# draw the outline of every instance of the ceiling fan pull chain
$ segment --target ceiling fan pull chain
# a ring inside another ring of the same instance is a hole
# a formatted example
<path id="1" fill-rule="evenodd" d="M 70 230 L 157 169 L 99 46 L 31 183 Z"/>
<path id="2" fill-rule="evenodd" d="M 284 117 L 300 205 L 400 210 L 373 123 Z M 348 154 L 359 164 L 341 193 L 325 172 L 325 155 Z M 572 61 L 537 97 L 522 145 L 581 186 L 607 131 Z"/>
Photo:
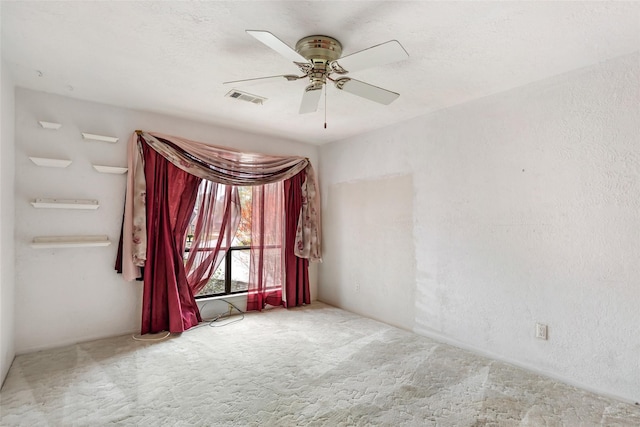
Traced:
<path id="1" fill-rule="evenodd" d="M 325 101 L 324 116 L 325 114 L 324 129 L 328 128 L 327 127 L 327 90 L 328 88 L 325 83 L 324 91 L 325 97 Z"/>

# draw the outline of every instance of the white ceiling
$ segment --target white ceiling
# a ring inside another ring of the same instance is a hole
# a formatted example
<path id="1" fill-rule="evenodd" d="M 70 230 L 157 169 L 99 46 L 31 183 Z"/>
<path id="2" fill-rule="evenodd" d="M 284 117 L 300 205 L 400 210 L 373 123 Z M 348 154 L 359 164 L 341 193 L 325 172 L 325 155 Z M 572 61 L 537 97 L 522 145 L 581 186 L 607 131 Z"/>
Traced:
<path id="1" fill-rule="evenodd" d="M 119 106 L 161 113 L 317 144 L 345 138 L 611 58 L 640 50 L 640 2 L 416 2 L 322 1 L 88 2 L 53 1 L 41 2 L 2 2 L 2 55 L 19 86 Z M 342 42 L 344 55 L 393 39 L 399 40 L 411 57 L 407 60 L 354 73 L 350 76 L 401 94 L 400 98 L 387 107 L 329 87 L 327 93 L 327 129 L 323 128 L 325 109 L 322 101 L 317 113 L 298 115 L 298 109 L 306 81 L 281 81 L 236 88 L 269 98 L 262 106 L 223 97 L 232 88 L 221 84 L 225 81 L 283 74 L 297 74 L 297 67 L 247 34 L 244 29 L 268 30 L 292 47 L 303 36 L 319 34 L 332 36 Z"/>

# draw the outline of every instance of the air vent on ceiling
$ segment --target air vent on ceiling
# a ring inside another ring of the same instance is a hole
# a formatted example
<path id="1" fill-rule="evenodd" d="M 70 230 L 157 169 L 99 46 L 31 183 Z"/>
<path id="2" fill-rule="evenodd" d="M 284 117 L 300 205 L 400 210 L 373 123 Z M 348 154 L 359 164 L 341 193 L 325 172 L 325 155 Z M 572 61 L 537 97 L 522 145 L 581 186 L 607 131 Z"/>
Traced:
<path id="1" fill-rule="evenodd" d="M 248 102 L 255 104 L 262 105 L 267 98 L 251 94 L 233 89 L 224 96 Z"/>

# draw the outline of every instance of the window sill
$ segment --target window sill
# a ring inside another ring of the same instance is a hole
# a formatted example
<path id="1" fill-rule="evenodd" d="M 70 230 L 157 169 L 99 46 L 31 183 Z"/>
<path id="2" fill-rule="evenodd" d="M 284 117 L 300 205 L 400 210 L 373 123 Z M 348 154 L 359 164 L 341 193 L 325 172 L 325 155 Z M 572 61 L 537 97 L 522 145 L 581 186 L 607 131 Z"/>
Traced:
<path id="1" fill-rule="evenodd" d="M 197 303 L 202 302 L 206 302 L 218 300 L 223 300 L 238 297 L 246 297 L 248 294 L 248 292 L 240 292 L 242 293 L 237 293 L 225 295 L 219 295 L 200 298 L 196 297 L 196 301 Z"/>

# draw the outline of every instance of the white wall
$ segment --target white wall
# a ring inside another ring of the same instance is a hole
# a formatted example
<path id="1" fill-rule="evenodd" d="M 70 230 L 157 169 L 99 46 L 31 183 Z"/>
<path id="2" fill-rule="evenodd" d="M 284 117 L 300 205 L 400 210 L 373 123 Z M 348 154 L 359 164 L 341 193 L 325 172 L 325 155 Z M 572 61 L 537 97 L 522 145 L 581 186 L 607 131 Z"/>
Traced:
<path id="1" fill-rule="evenodd" d="M 126 166 L 126 145 L 131 134 L 136 129 L 161 132 L 249 151 L 277 154 L 307 155 L 315 165 L 317 157 L 317 147 L 309 145 L 236 131 L 154 114 L 140 112 L 18 88 L 16 92 L 16 186 L 15 199 L 16 221 L 16 352 L 20 353 L 92 339 L 139 331 L 142 287 L 140 282 L 126 283 L 113 269 L 123 210 L 126 175 L 101 174 L 94 171 L 91 164 Z M 106 234 L 114 244 L 106 248 L 64 249 L 32 249 L 29 244 L 34 236 L 73 235 L 78 234 Z M 97 211 L 80 211 L 53 209 L 36 209 L 28 203 L 38 197 L 69 199 L 98 199 L 101 205 Z M 72 159 L 73 163 L 64 169 L 38 167 L 29 160 L 28 156 Z M 116 144 L 84 141 L 80 132 L 117 136 L 121 140 Z M 38 124 L 39 120 L 61 123 L 63 127 L 57 131 L 42 129 Z M 316 272 L 311 270 L 312 296 L 316 293 Z"/>
<path id="2" fill-rule="evenodd" d="M 0 359 L 0 385 L 3 382 L 14 358 L 15 352 L 14 307 L 15 297 L 15 277 L 14 222 L 14 178 L 15 174 L 14 161 L 14 137 L 15 119 L 14 86 L 9 72 L 3 61 L 0 75 L 1 84 L 0 125 L 0 186 L 1 190 L 0 205 Z"/>
<path id="3" fill-rule="evenodd" d="M 369 258 L 388 250 L 389 238 L 380 232 L 381 223 L 366 223 L 360 231 L 362 245 L 341 246 L 336 230 L 343 224 L 325 220 L 324 225 L 325 260 L 350 259 L 349 263 L 326 262 L 320 266 L 319 300 L 352 309 L 354 297 L 366 302 L 357 308 L 369 316 L 386 322 L 386 314 L 367 303 L 382 286 L 401 295 L 414 293 L 414 330 L 530 368 L 598 392 L 640 402 L 640 114 L 640 56 L 636 53 L 418 118 L 384 130 L 320 147 L 324 217 L 330 219 L 349 214 L 332 196 L 345 182 L 380 182 L 401 175 L 413 175 L 402 191 L 413 193 L 412 249 L 406 249 L 406 257 L 415 256 L 415 275 L 410 279 L 392 262 L 385 266 L 403 280 L 389 282 L 370 274 L 357 292 L 351 271 L 365 269 Z M 534 338 L 535 322 L 549 324 L 549 341 Z M 391 241 L 391 250 L 402 249 Z"/>
<path id="4" fill-rule="evenodd" d="M 326 225 L 323 234 L 331 250 L 325 250 L 323 271 L 330 271 L 330 289 L 340 295 L 333 295 L 332 302 L 339 301 L 342 307 L 358 314 L 367 315 L 375 313 L 375 317 L 392 325 L 411 330 L 414 325 L 414 313 L 415 287 L 410 285 L 415 281 L 415 261 L 413 235 L 413 202 L 412 175 L 390 175 L 383 178 L 336 183 L 331 185 L 326 196 L 326 206 L 333 207 L 325 211 L 323 221 Z M 325 294 L 326 289 L 321 289 L 321 295 Z"/>

